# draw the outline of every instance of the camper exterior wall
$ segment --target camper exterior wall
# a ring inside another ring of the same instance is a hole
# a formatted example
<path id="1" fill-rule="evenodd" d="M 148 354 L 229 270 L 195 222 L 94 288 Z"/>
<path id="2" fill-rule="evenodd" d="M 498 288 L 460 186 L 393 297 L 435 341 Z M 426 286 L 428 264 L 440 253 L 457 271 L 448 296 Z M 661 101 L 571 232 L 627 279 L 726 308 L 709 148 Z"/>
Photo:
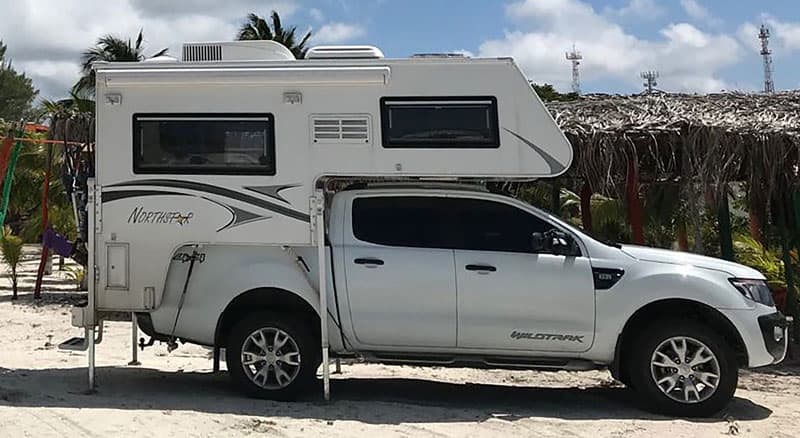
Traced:
<path id="1" fill-rule="evenodd" d="M 467 60 L 422 59 L 418 60 L 298 61 L 130 64 L 101 64 L 96 67 L 98 96 L 96 177 L 102 200 L 97 251 L 99 271 L 98 308 L 114 310 L 144 310 L 157 308 L 162 300 L 169 261 L 180 247 L 191 243 L 250 245 L 312 245 L 309 200 L 316 180 L 321 176 L 406 177 L 410 176 L 527 179 L 557 175 L 566 170 L 572 159 L 571 147 L 516 65 L 509 59 Z M 155 173 L 135 172 L 134 120 L 173 116 L 190 118 L 197 115 L 208 117 L 262 116 L 271 120 L 274 142 L 274 174 L 204 172 L 195 174 L 185 169 Z M 496 102 L 498 148 L 383 148 L 381 98 L 428 98 L 461 99 L 468 97 Z M 314 142 L 314 121 L 320 118 L 328 120 L 358 119 L 366 122 L 368 139 Z"/>

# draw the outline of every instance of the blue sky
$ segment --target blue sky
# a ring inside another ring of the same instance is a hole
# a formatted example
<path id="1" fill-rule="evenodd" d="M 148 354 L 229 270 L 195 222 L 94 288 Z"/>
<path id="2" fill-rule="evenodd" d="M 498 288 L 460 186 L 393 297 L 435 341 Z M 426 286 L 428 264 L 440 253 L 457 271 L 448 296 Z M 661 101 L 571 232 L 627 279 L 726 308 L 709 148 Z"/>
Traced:
<path id="1" fill-rule="evenodd" d="M 178 55 L 182 41 L 230 40 L 244 17 L 250 10 L 264 15 L 277 8 L 286 23 L 314 31 L 314 44 L 339 44 L 364 43 L 377 45 L 390 57 L 404 57 L 415 53 L 462 51 L 473 56 L 514 56 L 532 81 L 552 83 L 566 92 L 570 85 L 570 66 L 563 55 L 574 43 L 584 56 L 581 72 L 584 92 L 610 92 L 629 93 L 641 91 L 640 70 L 659 70 L 659 87 L 668 91 L 709 92 L 724 90 L 760 90 L 763 86 L 757 32 L 763 22 L 771 28 L 775 65 L 775 80 L 777 89 L 800 88 L 800 79 L 794 73 L 800 66 L 800 9 L 796 0 L 744 1 L 700 0 L 231 0 L 187 0 L 177 1 L 145 0 L 0 0 L 4 14 L 0 18 L 0 38 L 7 42 L 14 65 L 28 73 L 46 97 L 61 97 L 77 77 L 79 54 L 105 32 L 131 37 L 142 27 L 151 53 L 165 46 Z"/>

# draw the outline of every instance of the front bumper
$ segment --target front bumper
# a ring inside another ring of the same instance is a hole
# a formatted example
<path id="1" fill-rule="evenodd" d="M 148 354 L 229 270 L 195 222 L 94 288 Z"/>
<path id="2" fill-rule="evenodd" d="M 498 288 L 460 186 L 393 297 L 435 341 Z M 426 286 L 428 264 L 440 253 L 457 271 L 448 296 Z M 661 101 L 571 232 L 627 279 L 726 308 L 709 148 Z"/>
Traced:
<path id="1" fill-rule="evenodd" d="M 773 365 L 783 361 L 787 353 L 789 334 L 787 320 L 781 312 L 777 312 L 770 314 L 762 315 L 758 317 L 758 321 L 765 347 L 774 360 Z"/>
<path id="2" fill-rule="evenodd" d="M 754 368 L 772 365 L 780 362 L 784 359 L 788 346 L 788 331 L 785 317 L 774 308 L 761 305 L 757 305 L 754 309 L 720 309 L 721 313 L 726 316 L 738 332 L 746 350 L 748 362 L 742 365 L 747 368 Z M 781 340 L 776 340 L 776 326 L 783 335 Z"/>

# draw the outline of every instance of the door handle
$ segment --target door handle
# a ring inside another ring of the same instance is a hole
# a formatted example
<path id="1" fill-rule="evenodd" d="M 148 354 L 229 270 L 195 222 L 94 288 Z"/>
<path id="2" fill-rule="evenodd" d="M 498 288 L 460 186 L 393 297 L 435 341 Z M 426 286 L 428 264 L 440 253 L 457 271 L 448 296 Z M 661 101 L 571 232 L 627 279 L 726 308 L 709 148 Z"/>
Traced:
<path id="1" fill-rule="evenodd" d="M 465 269 L 469 271 L 476 271 L 480 273 L 496 272 L 497 268 L 493 266 L 489 265 L 483 265 L 469 264 L 465 266 Z"/>
<path id="2" fill-rule="evenodd" d="M 354 261 L 355 264 L 362 265 L 367 265 L 367 267 L 373 267 L 380 266 L 384 265 L 384 261 L 380 259 L 374 258 L 356 258 Z"/>

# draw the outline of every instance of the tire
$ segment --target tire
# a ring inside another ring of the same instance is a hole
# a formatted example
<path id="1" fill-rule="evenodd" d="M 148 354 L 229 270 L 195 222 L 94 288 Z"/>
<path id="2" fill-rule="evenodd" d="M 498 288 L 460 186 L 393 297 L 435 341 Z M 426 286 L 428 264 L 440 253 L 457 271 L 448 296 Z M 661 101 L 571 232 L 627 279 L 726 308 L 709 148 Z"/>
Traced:
<path id="1" fill-rule="evenodd" d="M 288 401 L 295 400 L 312 389 L 316 380 L 316 371 L 320 363 L 319 343 L 315 339 L 302 318 L 263 312 L 250 314 L 233 327 L 228 338 L 226 348 L 226 358 L 229 374 L 235 385 L 250 396 L 258 398 Z M 249 357 L 243 364 L 243 357 Z"/>
<path id="2" fill-rule="evenodd" d="M 682 417 L 709 417 L 719 412 L 732 400 L 738 381 L 738 368 L 734 352 L 721 336 L 711 328 L 690 320 L 659 320 L 642 332 L 630 351 L 627 362 L 629 378 L 633 388 L 646 407 L 656 413 Z"/>

